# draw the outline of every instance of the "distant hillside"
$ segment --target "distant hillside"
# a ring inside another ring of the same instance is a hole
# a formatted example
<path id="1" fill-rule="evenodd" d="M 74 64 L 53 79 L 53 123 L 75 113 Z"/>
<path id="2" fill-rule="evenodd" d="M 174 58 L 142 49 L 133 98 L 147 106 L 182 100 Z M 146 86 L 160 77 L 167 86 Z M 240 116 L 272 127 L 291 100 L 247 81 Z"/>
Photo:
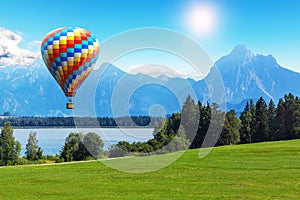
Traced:
<path id="1" fill-rule="evenodd" d="M 97 116 L 106 116 L 111 117 L 117 115 L 123 116 L 125 112 L 128 115 L 155 115 L 162 116 L 179 111 L 182 104 L 187 96 L 192 93 L 195 93 L 197 99 L 203 102 L 210 101 L 211 95 L 205 83 L 214 79 L 212 70 L 218 70 L 222 77 L 225 89 L 227 104 L 227 109 L 234 109 L 238 112 L 242 110 L 245 99 L 257 99 L 261 96 L 268 101 L 271 97 L 275 102 L 285 94 L 290 92 L 298 96 L 300 95 L 300 89 L 297 83 L 300 82 L 300 74 L 284 68 L 279 65 L 274 57 L 271 56 L 255 55 L 244 46 L 240 45 L 233 49 L 231 53 L 219 59 L 211 69 L 211 72 L 203 80 L 197 81 L 190 78 L 186 79 L 182 78 L 170 77 L 163 75 L 155 78 L 144 74 L 128 74 L 110 63 L 100 77 L 93 77 L 94 72 L 87 80 L 92 81 L 97 84 L 96 91 L 90 91 L 85 95 L 92 95 L 95 100 L 95 107 Z M 0 68 L 0 114 L 9 111 L 12 115 L 25 116 L 72 116 L 72 111 L 65 109 L 66 98 L 40 59 L 37 59 L 34 63 L 28 66 L 9 66 Z M 131 98 L 127 99 L 121 95 L 130 92 Z M 89 87 L 88 84 L 83 84 L 81 90 L 85 90 Z M 112 104 L 118 112 L 113 114 Z M 113 104 L 112 100 L 117 100 L 118 103 Z M 87 96 L 83 96 L 82 98 L 83 102 Z M 89 115 L 89 112 L 83 113 L 83 115 Z M 118 95 L 115 94 L 119 91 Z"/>

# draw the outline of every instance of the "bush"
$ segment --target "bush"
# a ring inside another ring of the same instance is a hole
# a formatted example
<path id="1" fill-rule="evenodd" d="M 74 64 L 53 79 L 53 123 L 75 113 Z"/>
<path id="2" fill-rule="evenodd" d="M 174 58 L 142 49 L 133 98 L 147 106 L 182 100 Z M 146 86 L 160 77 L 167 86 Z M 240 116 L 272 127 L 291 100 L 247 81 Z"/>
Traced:
<path id="1" fill-rule="evenodd" d="M 23 157 L 24 158 L 19 158 L 17 162 L 17 165 L 28 165 L 41 164 L 45 164 L 46 162 L 46 160 L 36 160 L 32 161 L 28 160 L 27 159 Z"/>
<path id="2" fill-rule="evenodd" d="M 129 152 L 127 152 L 121 148 L 117 145 L 111 145 L 109 149 L 109 157 L 123 157 L 129 154 L 127 153 Z"/>
<path id="3" fill-rule="evenodd" d="M 78 161 L 90 159 L 98 159 L 102 153 L 104 144 L 100 136 L 95 133 L 88 133 L 85 135 L 82 133 L 70 133 L 68 137 L 66 139 L 60 155 L 60 159 L 62 159 L 66 162 L 71 161 Z"/>

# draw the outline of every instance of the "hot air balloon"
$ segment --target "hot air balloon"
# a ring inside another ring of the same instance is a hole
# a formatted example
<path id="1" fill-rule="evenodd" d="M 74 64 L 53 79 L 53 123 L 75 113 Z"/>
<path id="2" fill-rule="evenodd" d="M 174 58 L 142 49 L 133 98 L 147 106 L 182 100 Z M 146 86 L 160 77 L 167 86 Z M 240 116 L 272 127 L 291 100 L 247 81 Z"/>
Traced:
<path id="1" fill-rule="evenodd" d="M 46 35 L 42 42 L 41 47 L 41 53 L 44 61 L 49 71 L 52 75 L 63 91 L 65 95 L 68 99 L 68 103 L 66 105 L 66 109 L 74 109 L 73 97 L 76 95 L 76 91 L 91 72 L 94 66 L 99 54 L 100 48 L 99 42 L 93 34 L 86 30 L 81 28 L 75 27 L 63 27 L 52 31 Z"/>

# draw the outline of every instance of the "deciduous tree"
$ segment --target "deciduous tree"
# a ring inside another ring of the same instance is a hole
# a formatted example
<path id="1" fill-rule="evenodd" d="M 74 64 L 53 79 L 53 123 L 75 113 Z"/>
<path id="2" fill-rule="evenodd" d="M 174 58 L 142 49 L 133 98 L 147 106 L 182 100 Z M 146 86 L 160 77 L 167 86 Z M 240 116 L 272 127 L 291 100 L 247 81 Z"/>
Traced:
<path id="1" fill-rule="evenodd" d="M 40 147 L 38 145 L 37 133 L 35 132 L 30 132 L 27 142 L 26 146 L 26 150 L 25 154 L 28 161 L 29 160 L 33 161 L 41 159 L 42 155 L 42 151 Z"/>

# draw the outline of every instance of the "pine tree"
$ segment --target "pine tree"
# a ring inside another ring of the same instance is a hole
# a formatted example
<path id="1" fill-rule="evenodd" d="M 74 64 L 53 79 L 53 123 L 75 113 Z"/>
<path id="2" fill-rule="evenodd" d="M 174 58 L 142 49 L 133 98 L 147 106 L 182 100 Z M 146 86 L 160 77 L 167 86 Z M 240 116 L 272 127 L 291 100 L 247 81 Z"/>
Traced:
<path id="1" fill-rule="evenodd" d="M 25 154 L 28 161 L 29 160 L 33 161 L 41 159 L 42 155 L 42 151 L 40 147 L 38 146 L 37 133 L 35 132 L 31 132 L 29 135 L 26 146 L 26 150 Z"/>
<path id="2" fill-rule="evenodd" d="M 199 100 L 197 103 L 197 106 L 200 114 L 199 118 L 199 122 L 197 130 L 197 133 L 195 137 L 190 146 L 191 149 L 198 148 L 200 148 L 204 138 L 205 134 L 206 133 L 203 133 L 204 122 L 207 118 L 208 120 L 208 113 L 206 111 L 205 106 L 202 106 L 202 104 Z"/>
<path id="3" fill-rule="evenodd" d="M 284 96 L 285 118 L 285 131 L 286 131 L 284 140 L 285 139 L 294 139 L 298 138 L 299 129 L 300 125 L 299 122 L 300 124 L 299 102 L 298 97 L 296 100 L 295 97 L 290 93 Z"/>
<path id="4" fill-rule="evenodd" d="M 252 142 L 252 138 L 254 133 L 254 124 L 255 110 L 255 105 L 252 99 L 250 101 L 250 108 L 251 118 L 250 129 L 250 133 L 251 139 L 250 143 Z"/>
<path id="5" fill-rule="evenodd" d="M 181 115 L 181 122 L 180 122 L 184 129 L 185 130 L 187 139 L 191 142 L 193 141 L 197 133 L 197 129 L 198 129 L 200 115 L 198 107 L 195 103 L 191 96 L 188 96 L 186 100 L 183 105 Z"/>
<path id="6" fill-rule="evenodd" d="M 251 127 L 252 119 L 252 115 L 250 111 L 249 103 L 247 102 L 243 112 L 242 113 L 240 117 L 241 122 L 240 131 L 240 137 L 241 143 L 250 143 L 252 142 Z"/>
<path id="7" fill-rule="evenodd" d="M 274 131 L 274 135 L 272 136 L 272 140 L 279 140 L 284 139 L 286 132 L 286 126 L 285 111 L 285 107 L 284 102 L 282 98 L 280 98 L 278 103 L 277 106 L 275 120 Z"/>
<path id="8" fill-rule="evenodd" d="M 10 122 L 6 122 L 1 132 L 0 139 L 0 164 L 1 166 L 12 165 L 16 165 L 20 156 L 21 146 L 20 142 L 16 141 L 13 135 L 13 130 L 10 124 Z"/>
<path id="9" fill-rule="evenodd" d="M 210 119 L 207 123 L 206 121 L 207 128 L 205 137 L 203 141 L 202 147 L 212 147 L 216 145 L 218 141 L 222 131 L 224 125 L 226 114 L 226 113 L 218 109 L 219 108 L 218 104 L 214 103 L 212 103 L 212 105 Z"/>
<path id="10" fill-rule="evenodd" d="M 271 99 L 268 106 L 268 116 L 269 132 L 269 136 L 268 140 L 272 140 L 274 138 L 275 132 L 275 122 L 276 112 L 275 105 L 272 99 Z"/>
<path id="11" fill-rule="evenodd" d="M 250 101 L 250 107 L 249 105 L 250 109 L 249 107 L 250 110 L 249 111 L 251 112 L 252 116 L 254 116 L 256 107 L 252 99 Z"/>
<path id="12" fill-rule="evenodd" d="M 226 115 L 226 117 L 224 125 L 222 132 L 218 141 L 218 145 L 224 145 L 235 144 L 239 142 L 240 142 L 239 127 L 240 129 L 240 121 L 237 117 L 236 119 L 236 114 L 234 110 L 230 110 Z"/>
<path id="13" fill-rule="evenodd" d="M 252 133 L 253 142 L 260 142 L 267 141 L 269 137 L 269 133 L 268 116 L 268 112 L 266 103 L 262 97 L 260 97 L 260 98 L 257 102 L 255 108 L 255 114 L 253 120 L 253 135 Z"/>
<path id="14" fill-rule="evenodd" d="M 295 104 L 296 109 L 295 107 L 295 113 L 296 123 L 294 125 L 294 131 L 293 129 L 294 138 L 298 138 L 296 139 L 300 138 L 300 101 L 298 97 L 296 97 L 295 100 L 296 106 Z"/>
<path id="15" fill-rule="evenodd" d="M 247 100 L 244 110 L 244 112 L 250 112 L 250 106 L 248 101 Z"/>
<path id="16" fill-rule="evenodd" d="M 200 132 L 201 131 L 203 135 L 203 137 L 205 137 L 209 128 L 211 120 L 212 110 L 212 109 L 208 101 L 206 105 L 202 110 L 201 115 L 201 128 Z"/>

